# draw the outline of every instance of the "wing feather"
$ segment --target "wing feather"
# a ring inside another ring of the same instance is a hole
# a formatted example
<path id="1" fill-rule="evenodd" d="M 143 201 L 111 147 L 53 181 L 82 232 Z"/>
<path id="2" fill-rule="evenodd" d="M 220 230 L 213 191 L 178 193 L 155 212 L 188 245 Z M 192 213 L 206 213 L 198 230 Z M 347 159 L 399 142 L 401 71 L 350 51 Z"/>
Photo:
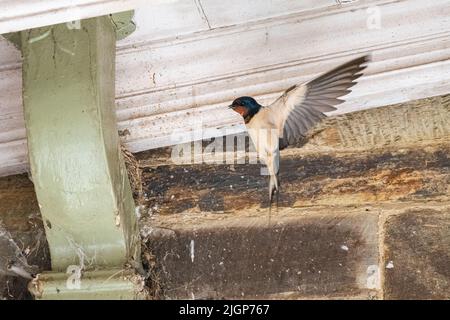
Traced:
<path id="1" fill-rule="evenodd" d="M 350 88 L 357 84 L 356 80 L 362 76 L 362 72 L 366 67 L 366 63 L 370 61 L 370 56 L 366 55 L 352 60 L 306 83 L 293 86 L 288 89 L 273 103 L 268 107 L 280 131 L 280 148 L 283 148 L 290 144 L 294 143 L 307 135 L 307 132 L 319 122 L 327 116 L 322 112 L 328 112 L 336 110 L 336 106 L 346 101 L 339 98 L 346 95 L 351 92 Z"/>

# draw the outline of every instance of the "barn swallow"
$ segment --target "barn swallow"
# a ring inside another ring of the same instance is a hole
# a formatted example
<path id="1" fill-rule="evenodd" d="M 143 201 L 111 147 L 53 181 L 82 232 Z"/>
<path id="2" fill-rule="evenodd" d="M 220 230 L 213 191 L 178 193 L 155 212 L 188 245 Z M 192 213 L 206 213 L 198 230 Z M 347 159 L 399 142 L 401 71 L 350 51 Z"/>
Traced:
<path id="1" fill-rule="evenodd" d="M 370 60 L 370 56 L 366 55 L 352 60 L 307 82 L 291 86 L 281 96 L 268 106 L 262 106 L 254 98 L 246 96 L 235 99 L 229 107 L 241 115 L 244 120 L 250 137 L 254 145 L 260 160 L 267 167 L 269 178 L 269 190 L 270 212 L 275 191 L 278 203 L 279 187 L 279 181 L 278 176 L 280 151 L 306 137 L 308 132 L 327 116 L 323 113 L 336 110 L 336 106 L 344 102 L 341 98 L 351 92 L 350 88 L 354 86 Z"/>

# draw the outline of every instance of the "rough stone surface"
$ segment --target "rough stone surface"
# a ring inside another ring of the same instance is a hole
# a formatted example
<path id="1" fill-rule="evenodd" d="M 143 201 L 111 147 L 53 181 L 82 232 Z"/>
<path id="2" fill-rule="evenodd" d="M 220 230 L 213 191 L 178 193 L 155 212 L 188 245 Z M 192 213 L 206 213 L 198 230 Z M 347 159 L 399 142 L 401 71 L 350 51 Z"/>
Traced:
<path id="1" fill-rule="evenodd" d="M 279 207 L 297 207 L 317 205 L 355 205 L 383 201 L 400 201 L 440 199 L 446 198 L 450 191 L 450 148 L 447 144 L 436 147 L 430 147 L 419 150 L 411 149 L 373 153 L 334 155 L 301 155 L 292 153 L 282 157 L 280 168 L 281 191 L 279 203 Z M 267 188 L 268 184 L 267 177 L 260 174 L 260 165 L 248 164 L 231 166 L 227 165 L 204 165 L 170 165 L 154 167 L 144 167 L 143 174 L 145 205 L 149 207 L 151 213 L 168 214 L 187 212 L 235 212 L 257 207 L 266 208 L 268 204 Z"/>
<path id="2" fill-rule="evenodd" d="M 367 110 L 360 111 L 329 118 L 316 128 L 316 133 L 302 151 L 329 150 L 344 152 L 367 150 L 390 147 L 404 148 L 409 146 L 416 147 L 424 145 L 447 143 L 450 137 L 450 95 L 446 95 L 423 99 Z"/>
<path id="3" fill-rule="evenodd" d="M 195 228 L 165 229 L 156 228 L 149 230 L 146 245 L 151 251 L 156 263 L 155 268 L 159 285 L 163 288 L 162 298 L 191 298 L 200 299 L 217 298 L 267 298 L 274 295 L 286 293 L 305 297 L 322 296 L 353 296 L 364 295 L 368 299 L 371 295 L 367 289 L 373 289 L 371 282 L 378 274 L 377 215 L 364 212 L 360 214 L 351 214 L 298 216 L 293 210 L 288 218 L 278 218 L 269 225 L 269 220 L 262 218 L 252 218 L 232 219 L 219 223 L 215 222 Z"/>
<path id="4" fill-rule="evenodd" d="M 385 238 L 385 298 L 390 299 L 450 299 L 450 206 L 446 210 L 440 211 L 426 209 L 422 210 L 411 209 L 403 214 L 389 217 L 386 223 Z"/>
<path id="5" fill-rule="evenodd" d="M 450 255 L 450 194 L 449 95 L 350 114 L 330 119 L 313 134 L 311 140 L 300 148 L 293 148 L 282 151 L 281 176 L 282 189 L 278 211 L 274 209 L 269 220 L 266 177 L 260 175 L 260 165 L 175 165 L 169 161 L 170 149 L 154 150 L 136 155 L 142 169 L 142 202 L 140 227 L 143 240 L 143 259 L 151 275 L 149 283 L 156 298 L 202 298 L 362 299 L 375 298 L 398 299 L 450 299 Z M 41 270 L 50 268 L 47 246 L 32 183 L 25 175 L 0 179 L 0 220 L 30 264 Z M 25 280 L 18 277 L 0 275 L 0 298 L 26 298 Z M 0 243 L 0 257 L 15 257 L 9 240 Z"/>

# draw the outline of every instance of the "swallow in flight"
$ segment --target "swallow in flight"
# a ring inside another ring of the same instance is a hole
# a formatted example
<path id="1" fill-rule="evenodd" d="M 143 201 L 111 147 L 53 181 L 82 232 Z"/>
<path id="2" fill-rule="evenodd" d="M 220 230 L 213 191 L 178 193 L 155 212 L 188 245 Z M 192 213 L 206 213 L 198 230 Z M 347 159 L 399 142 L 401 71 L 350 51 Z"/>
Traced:
<path id="1" fill-rule="evenodd" d="M 280 150 L 305 138 L 310 130 L 327 116 L 323 113 L 336 110 L 336 106 L 344 102 L 341 98 L 351 92 L 350 88 L 354 86 L 370 60 L 370 56 L 366 55 L 352 60 L 335 68 L 310 81 L 292 86 L 285 91 L 281 96 L 268 106 L 262 106 L 254 98 L 246 96 L 235 99 L 229 107 L 241 115 L 245 122 L 250 137 L 254 145 L 261 162 L 266 165 L 269 177 L 269 191 L 270 211 L 275 191 L 278 199 L 279 191 L 279 181 L 278 177 Z"/>

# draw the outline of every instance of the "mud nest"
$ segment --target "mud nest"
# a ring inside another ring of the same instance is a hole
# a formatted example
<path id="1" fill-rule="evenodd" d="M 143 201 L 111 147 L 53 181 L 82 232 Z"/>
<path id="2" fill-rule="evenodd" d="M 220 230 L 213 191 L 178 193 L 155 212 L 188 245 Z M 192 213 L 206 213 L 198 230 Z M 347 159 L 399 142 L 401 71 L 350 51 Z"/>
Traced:
<path id="1" fill-rule="evenodd" d="M 142 173 L 141 169 L 139 165 L 139 162 L 133 154 L 121 143 L 121 150 L 124 160 L 126 166 L 127 172 L 131 187 L 136 206 L 143 205 L 143 198 Z"/>

